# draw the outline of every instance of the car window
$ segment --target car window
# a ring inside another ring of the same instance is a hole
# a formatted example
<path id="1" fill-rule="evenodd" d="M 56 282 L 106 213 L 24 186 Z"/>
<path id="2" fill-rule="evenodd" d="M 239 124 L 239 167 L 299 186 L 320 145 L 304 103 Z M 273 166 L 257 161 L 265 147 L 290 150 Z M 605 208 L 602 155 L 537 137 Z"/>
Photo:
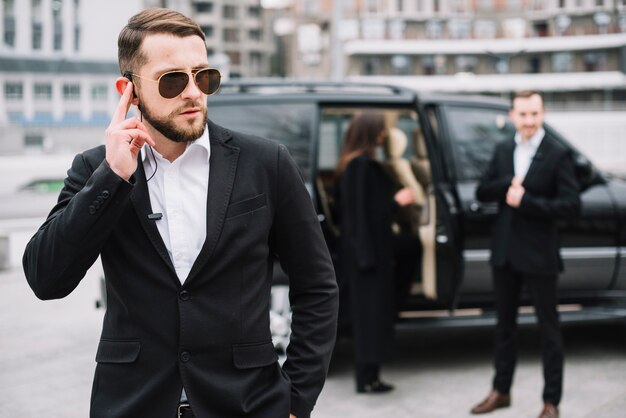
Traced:
<path id="1" fill-rule="evenodd" d="M 283 144 L 287 147 L 300 169 L 306 181 L 310 181 L 311 175 L 310 141 L 312 124 L 311 119 L 315 114 L 315 106 L 310 104 L 277 103 L 227 104 L 217 103 L 209 103 L 209 116 L 212 121 L 229 129 L 270 139 Z"/>
<path id="2" fill-rule="evenodd" d="M 356 108 L 326 108 L 322 110 L 319 137 L 318 160 L 318 171 L 334 171 L 338 163 L 344 135 L 353 117 L 364 109 Z M 408 140 L 406 149 L 403 156 L 409 159 L 414 153 L 414 139 L 418 126 L 416 113 L 412 110 L 404 109 L 382 109 L 369 109 L 380 112 L 384 115 L 387 127 L 396 127 L 402 130 L 406 135 Z"/>
<path id="3" fill-rule="evenodd" d="M 458 180 L 478 180 L 485 171 L 497 143 L 513 136 L 514 128 L 508 118 L 506 109 L 486 108 L 472 108 L 457 106 L 447 106 L 444 110 L 450 133 L 451 141 L 454 153 L 454 162 Z"/>

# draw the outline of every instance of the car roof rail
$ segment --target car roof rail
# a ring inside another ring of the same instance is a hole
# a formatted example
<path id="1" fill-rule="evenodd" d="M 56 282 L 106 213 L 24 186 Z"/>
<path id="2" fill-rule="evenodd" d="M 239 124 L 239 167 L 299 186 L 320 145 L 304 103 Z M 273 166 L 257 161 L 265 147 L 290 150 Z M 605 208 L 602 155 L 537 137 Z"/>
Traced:
<path id="1" fill-rule="evenodd" d="M 298 93 L 367 93 L 388 94 L 395 95 L 408 92 L 409 90 L 400 86 L 377 83 L 357 82 L 309 81 L 282 79 L 230 79 L 222 84 L 219 91 L 230 93 L 270 93 L 279 92 L 283 93 L 287 92 Z"/>

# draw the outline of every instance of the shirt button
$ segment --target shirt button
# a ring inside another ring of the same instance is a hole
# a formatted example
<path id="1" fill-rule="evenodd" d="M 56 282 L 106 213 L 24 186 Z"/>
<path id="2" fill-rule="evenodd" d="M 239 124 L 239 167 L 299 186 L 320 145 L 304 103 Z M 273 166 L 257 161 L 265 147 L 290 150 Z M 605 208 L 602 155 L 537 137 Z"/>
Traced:
<path id="1" fill-rule="evenodd" d="M 180 253 L 175 253 L 175 257 L 176 259 L 180 259 L 182 258 L 182 254 Z"/>
<path id="2" fill-rule="evenodd" d="M 185 351 L 180 354 L 180 358 L 181 362 L 185 363 L 189 361 L 190 359 L 190 353 Z"/>
<path id="3" fill-rule="evenodd" d="M 190 299 L 190 293 L 186 290 L 182 290 L 179 295 L 180 299 L 184 301 L 186 301 Z"/>

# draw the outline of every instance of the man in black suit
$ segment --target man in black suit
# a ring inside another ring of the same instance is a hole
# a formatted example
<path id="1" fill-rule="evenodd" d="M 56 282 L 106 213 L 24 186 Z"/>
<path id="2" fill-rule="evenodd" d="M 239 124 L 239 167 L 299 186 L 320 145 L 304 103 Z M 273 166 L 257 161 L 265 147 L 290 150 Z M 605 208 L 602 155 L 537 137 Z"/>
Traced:
<path id="1" fill-rule="evenodd" d="M 497 408 L 509 406 L 511 402 L 510 392 L 516 361 L 515 334 L 519 301 L 522 285 L 527 286 L 538 320 L 542 338 L 542 357 L 545 384 L 543 394 L 544 407 L 539 418 L 558 418 L 558 406 L 562 395 L 563 353 L 562 340 L 557 310 L 557 275 L 563 269 L 559 253 L 558 219 L 574 216 L 580 211 L 580 202 L 572 157 L 568 149 L 543 129 L 544 109 L 542 97 L 536 92 L 526 91 L 514 95 L 509 115 L 517 131 L 514 138 L 497 145 L 493 158 L 475 193 L 479 201 L 499 201 L 499 213 L 495 222 L 491 251 L 496 307 L 498 320 L 495 335 L 495 375 L 489 396 L 470 411 L 475 414 L 488 413 Z"/>
<path id="2" fill-rule="evenodd" d="M 107 310 L 97 354 L 90 413 L 92 417 L 208 418 L 241 417 L 308 417 L 323 386 L 336 333 L 337 291 L 333 268 L 311 201 L 296 165 L 283 145 L 219 127 L 207 119 L 207 97 L 219 88 L 219 71 L 209 68 L 204 35 L 198 25 L 181 14 L 165 9 L 146 9 L 131 18 L 118 39 L 120 69 L 124 76 L 115 80 L 121 99 L 105 136 L 105 144 L 76 155 L 56 205 L 26 248 L 23 263 L 28 282 L 39 299 L 59 299 L 71 293 L 100 255 L 107 285 Z M 273 265 L 276 257 L 289 276 L 292 311 L 292 336 L 283 368 L 278 363 L 269 328 L 269 307 Z M 143 120 L 125 117 L 131 103 L 139 108 Z"/>

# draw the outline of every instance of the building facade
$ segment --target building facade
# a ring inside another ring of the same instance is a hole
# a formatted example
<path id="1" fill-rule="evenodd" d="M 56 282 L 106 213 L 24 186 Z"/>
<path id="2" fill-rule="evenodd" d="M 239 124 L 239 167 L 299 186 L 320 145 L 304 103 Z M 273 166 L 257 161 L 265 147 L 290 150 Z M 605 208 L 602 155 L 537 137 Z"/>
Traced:
<path id="1" fill-rule="evenodd" d="M 270 16 L 260 5 L 260 0 L 172 0 L 166 1 L 136 0 L 3 0 L 0 4 L 0 89 L 0 154 L 74 152 L 102 142 L 103 133 L 119 100 L 114 84 L 120 73 L 117 63 L 117 36 L 129 17 L 146 7 L 166 7 L 181 11 L 196 21 L 204 31 L 210 63 L 220 68 L 226 77 L 269 75 L 270 59 L 274 51 Z"/>
<path id="2" fill-rule="evenodd" d="M 304 77 L 329 78 L 337 67 L 342 67 L 341 77 L 356 80 L 378 81 L 405 85 L 422 90 L 487 93 L 505 95 L 516 89 L 540 89 L 547 92 L 549 100 L 559 106 L 588 102 L 605 107 L 621 107 L 626 96 L 626 0 L 338 0 L 334 2 L 317 2 L 297 0 L 293 7 L 294 18 L 300 27 L 317 26 L 320 35 L 314 60 L 303 59 L 310 53 L 298 40 L 314 30 L 296 29 L 292 55 L 294 77 Z M 333 50 L 341 48 L 341 53 L 335 53 L 333 58 Z M 333 37 L 333 25 L 339 28 Z"/>

